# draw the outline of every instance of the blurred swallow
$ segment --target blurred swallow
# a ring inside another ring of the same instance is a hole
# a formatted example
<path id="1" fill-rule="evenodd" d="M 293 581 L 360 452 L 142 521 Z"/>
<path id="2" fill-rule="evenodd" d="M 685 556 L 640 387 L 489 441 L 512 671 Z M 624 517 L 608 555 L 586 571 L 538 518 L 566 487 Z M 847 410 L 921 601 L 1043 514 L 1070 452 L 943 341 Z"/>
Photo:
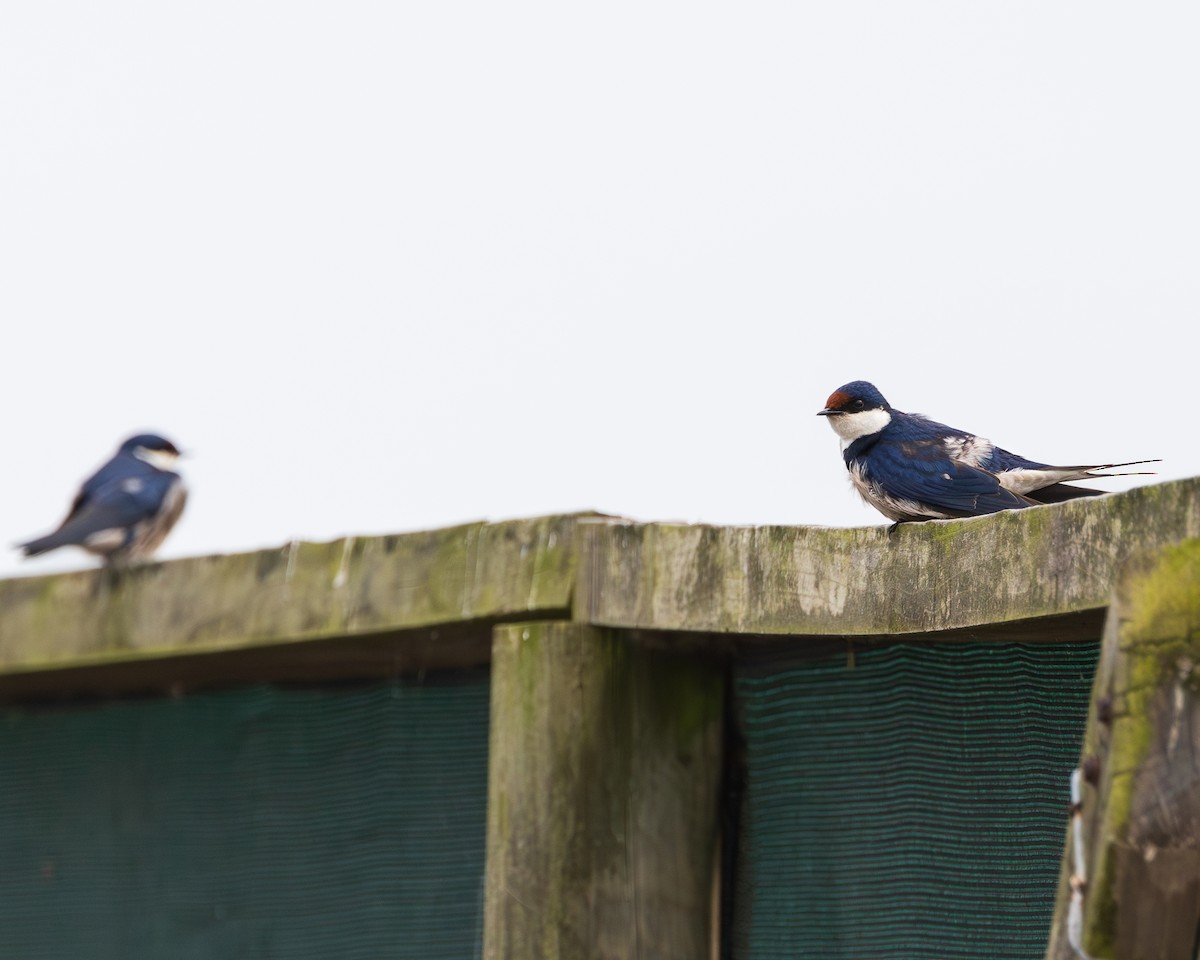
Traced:
<path id="1" fill-rule="evenodd" d="M 1025 459 L 999 447 L 987 439 L 892 407 L 872 383 L 856 380 L 837 388 L 817 415 L 824 416 L 841 439 L 843 457 L 853 484 L 863 498 L 895 523 L 967 517 L 1097 495 L 1105 491 L 1066 485 L 1066 481 L 1137 474 L 1145 472 L 1097 473 L 1114 468 L 1156 462 L 1152 460 L 1081 466 L 1056 466 Z"/>
<path id="2" fill-rule="evenodd" d="M 19 545 L 25 556 L 35 556 L 63 546 L 74 545 L 101 556 L 108 565 L 119 566 L 149 558 L 160 545 L 182 514 L 187 495 L 181 477 L 172 470 L 180 453 L 173 443 L 158 435 L 142 434 L 125 440 L 111 459 L 82 484 L 66 518 L 54 532 Z"/>

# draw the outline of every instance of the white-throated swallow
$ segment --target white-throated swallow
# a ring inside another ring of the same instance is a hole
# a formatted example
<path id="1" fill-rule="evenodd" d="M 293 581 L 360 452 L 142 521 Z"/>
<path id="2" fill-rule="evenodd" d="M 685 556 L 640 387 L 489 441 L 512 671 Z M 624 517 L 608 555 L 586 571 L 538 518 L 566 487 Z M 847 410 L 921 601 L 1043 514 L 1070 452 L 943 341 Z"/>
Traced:
<path id="1" fill-rule="evenodd" d="M 895 523 L 967 517 L 1102 494 L 1100 490 L 1070 486 L 1066 481 L 1122 475 L 1096 472 L 1157 461 L 1153 460 L 1078 466 L 1057 466 L 1025 459 L 993 444 L 990 440 L 892 407 L 872 383 L 856 380 L 835 389 L 818 415 L 825 416 L 841 440 L 843 458 L 853 484 L 864 499 Z"/>
<path id="2" fill-rule="evenodd" d="M 120 566 L 150 557 L 163 541 L 182 513 L 187 495 L 180 475 L 172 470 L 180 452 L 173 443 L 157 434 L 140 434 L 125 441 L 110 460 L 83 483 L 65 519 L 54 532 L 19 545 L 25 556 L 35 556 L 63 546 L 74 545 L 100 556 L 111 566 Z"/>

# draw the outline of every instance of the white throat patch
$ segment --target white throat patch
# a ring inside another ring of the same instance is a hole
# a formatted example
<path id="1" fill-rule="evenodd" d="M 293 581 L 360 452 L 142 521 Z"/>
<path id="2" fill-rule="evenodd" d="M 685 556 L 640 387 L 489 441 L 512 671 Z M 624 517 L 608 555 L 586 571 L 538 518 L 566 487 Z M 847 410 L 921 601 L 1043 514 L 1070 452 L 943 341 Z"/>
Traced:
<path id="1" fill-rule="evenodd" d="M 876 434 L 885 428 L 891 421 L 891 415 L 887 410 L 880 408 L 851 413 L 830 415 L 827 418 L 831 426 L 841 439 L 843 450 L 859 438 Z"/>
<path id="2" fill-rule="evenodd" d="M 178 459 L 177 455 L 166 451 L 154 450 L 140 446 L 135 448 L 133 452 L 134 456 L 159 470 L 173 471 Z"/>

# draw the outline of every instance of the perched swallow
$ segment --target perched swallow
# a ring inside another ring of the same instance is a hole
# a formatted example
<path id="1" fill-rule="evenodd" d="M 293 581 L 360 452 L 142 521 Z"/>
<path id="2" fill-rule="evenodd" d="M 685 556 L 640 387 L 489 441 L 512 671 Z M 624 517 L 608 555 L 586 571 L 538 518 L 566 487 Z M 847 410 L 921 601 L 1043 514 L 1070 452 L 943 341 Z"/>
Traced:
<path id="1" fill-rule="evenodd" d="M 186 501 L 186 492 L 180 476 L 171 469 L 179 456 L 179 450 L 168 440 L 154 434 L 141 434 L 126 440 L 111 459 L 83 484 L 62 524 L 52 533 L 19 545 L 26 556 L 35 556 L 62 546 L 75 545 L 104 558 L 107 564 L 116 566 L 151 557 L 180 517 Z"/>
<path id="2" fill-rule="evenodd" d="M 1064 481 L 1131 474 L 1109 474 L 1096 471 L 1159 461 L 1153 460 L 1082 466 L 1056 466 L 1028 460 L 994 445 L 990 440 L 892 407 L 871 382 L 855 381 L 837 388 L 817 415 L 824 416 L 841 439 L 843 457 L 853 484 L 863 498 L 895 523 L 967 517 L 1102 494 L 1100 490 L 1069 486 Z"/>

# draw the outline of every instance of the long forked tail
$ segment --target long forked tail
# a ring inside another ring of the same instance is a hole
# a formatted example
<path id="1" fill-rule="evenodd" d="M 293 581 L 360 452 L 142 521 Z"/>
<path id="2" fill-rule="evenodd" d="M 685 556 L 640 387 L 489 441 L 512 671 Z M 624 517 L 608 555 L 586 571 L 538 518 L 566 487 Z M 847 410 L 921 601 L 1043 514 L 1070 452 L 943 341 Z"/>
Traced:
<path id="1" fill-rule="evenodd" d="M 1064 502 L 1068 500 L 1102 495 L 1109 492 L 1092 488 L 1074 486 L 1064 483 L 1056 483 L 1039 489 L 1027 492 L 1023 495 L 1038 504 L 1047 504 Z"/>
<path id="2" fill-rule="evenodd" d="M 1089 476 L 1102 477 L 1108 477 L 1138 475 L 1153 475 L 1157 471 L 1123 471 L 1119 473 L 1100 473 L 1096 471 L 1106 471 L 1118 468 L 1145 464 L 1162 462 L 1161 458 L 1093 466 L 1085 468 Z"/>
<path id="3" fill-rule="evenodd" d="M 1063 502 L 1069 500 L 1101 495 L 1109 491 L 1085 487 L 1074 486 L 1067 482 L 1080 479 L 1101 479 L 1111 477 L 1139 475 L 1152 475 L 1155 471 L 1123 471 L 1115 473 L 1101 472 L 1123 467 L 1161 462 L 1161 458 L 1120 463 L 1072 467 L 1050 468 L 1060 481 L 1035 489 L 1022 491 L 1023 495 L 1037 503 L 1046 504 Z"/>

